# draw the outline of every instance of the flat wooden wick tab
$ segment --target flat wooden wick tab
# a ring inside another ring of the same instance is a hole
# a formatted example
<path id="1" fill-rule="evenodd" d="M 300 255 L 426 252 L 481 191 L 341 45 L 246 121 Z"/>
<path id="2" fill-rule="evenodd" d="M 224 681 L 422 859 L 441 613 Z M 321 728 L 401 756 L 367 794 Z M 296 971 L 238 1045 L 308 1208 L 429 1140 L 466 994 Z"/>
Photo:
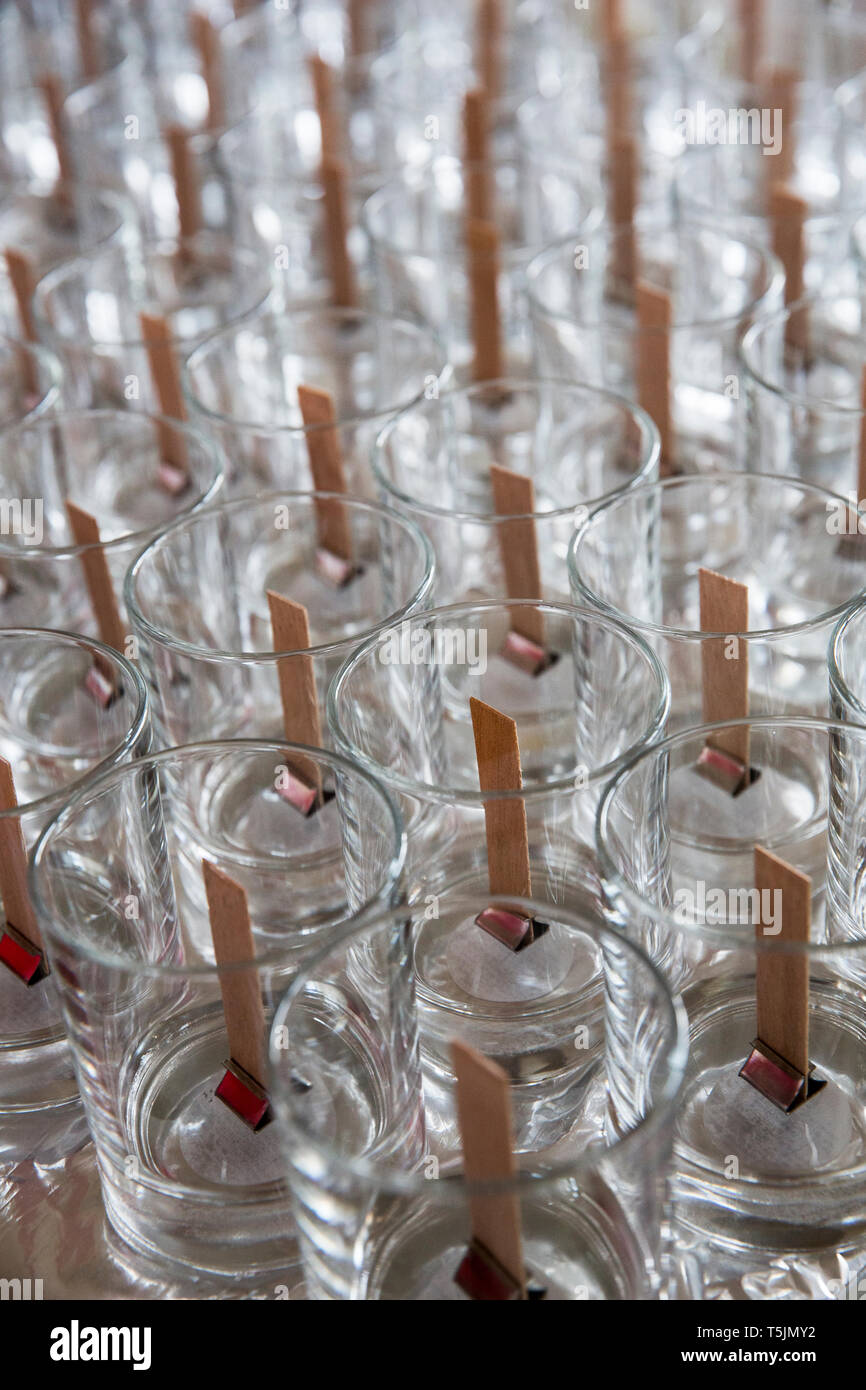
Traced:
<path id="1" fill-rule="evenodd" d="M 174 495 L 179 495 L 189 484 L 187 445 L 179 430 L 171 425 L 170 420 L 185 421 L 187 414 L 182 392 L 180 370 L 170 326 L 165 316 L 141 312 L 139 320 L 153 386 L 162 416 L 169 418 L 156 422 L 161 461 L 157 479 L 164 489 Z"/>
<path id="2" fill-rule="evenodd" d="M 6 923 L 0 930 L 0 962 L 28 986 L 36 984 L 49 973 L 40 931 L 27 886 L 27 853 L 20 818 L 14 814 L 0 815 L 0 886 Z M 0 758 L 0 812 L 14 813 L 18 807 L 11 766 L 6 759 Z"/>
<path id="3" fill-rule="evenodd" d="M 473 348 L 473 380 L 478 381 L 493 380 L 503 377 L 503 357 L 501 321 L 498 292 L 498 284 L 501 255 L 498 229 L 493 223 L 469 218 L 466 225 L 466 241 L 468 266 L 471 336 Z"/>
<path id="4" fill-rule="evenodd" d="M 65 96 L 61 80 L 56 72 L 44 73 L 37 81 L 43 95 L 51 137 L 55 147 L 59 174 L 55 195 L 64 209 L 69 210 L 74 174 L 63 113 L 63 107 Z"/>
<path id="5" fill-rule="evenodd" d="M 306 441 L 314 488 L 319 493 L 346 494 L 346 482 L 339 433 L 333 401 L 329 393 L 318 388 L 299 384 L 297 389 L 299 406 L 306 431 Z M 343 587 L 361 572 L 354 562 L 354 550 L 347 507 L 337 496 L 328 498 L 316 498 L 315 505 L 319 548 L 316 556 L 318 570 L 322 577 L 337 587 Z"/>
<path id="6" fill-rule="evenodd" d="M 471 1046 L 453 1040 L 451 1050 L 456 1082 L 456 1100 L 465 1181 L 469 1189 L 470 1243 L 455 1275 L 455 1281 L 471 1299 L 482 1301 L 521 1301 L 545 1295 L 542 1289 L 530 1289 L 524 1258 L 520 1204 L 515 1188 L 518 1172 L 513 1150 L 513 1129 L 510 1084 L 505 1071 Z M 512 1190 L 486 1195 L 472 1190 L 497 1184 L 512 1184 Z"/>
<path id="7" fill-rule="evenodd" d="M 173 125 L 166 129 L 165 138 L 169 151 L 178 209 L 180 253 L 181 259 L 189 259 L 191 254 L 190 243 L 200 231 L 202 223 L 200 193 L 196 168 L 190 145 L 190 133 L 181 126 Z"/>
<path id="8" fill-rule="evenodd" d="M 485 92 L 480 89 L 472 89 L 465 94 L 463 117 L 464 137 L 464 158 L 466 166 L 466 209 L 469 219 L 490 221 L 493 215 L 493 200 L 491 192 L 491 170 L 487 167 L 489 158 L 489 103 Z"/>
<path id="9" fill-rule="evenodd" d="M 123 652 L 126 636 L 97 522 L 93 516 L 67 499 L 65 505 L 71 531 L 76 545 L 82 547 L 81 562 L 88 594 L 100 637 L 104 643 L 119 652 Z M 84 683 L 89 692 L 103 707 L 108 707 L 118 695 L 115 672 L 107 658 L 97 651 L 94 656 L 94 667 Z"/>
<path id="10" fill-rule="evenodd" d="M 277 662 L 283 718 L 284 735 L 289 742 L 320 748 L 322 739 L 313 657 L 309 653 L 311 642 L 307 609 L 303 606 L 268 589 L 267 593 L 275 652 L 292 652 Z M 291 767 L 277 788 L 279 794 L 305 816 L 311 815 L 326 800 L 318 761 L 300 754 L 293 754 Z"/>
<path id="11" fill-rule="evenodd" d="M 206 13 L 196 10 L 191 13 L 189 19 L 191 39 L 198 52 L 202 76 L 206 86 L 208 97 L 207 129 L 214 132 L 225 124 L 224 86 L 220 37 L 217 28 Z"/>
<path id="12" fill-rule="evenodd" d="M 219 978 L 229 1051 L 225 1074 L 215 1090 L 215 1096 L 255 1132 L 263 1128 L 272 1117 L 264 1082 L 267 1072 L 265 1016 L 257 970 L 252 967 L 255 951 L 246 895 L 242 886 L 209 861 L 202 859 L 202 866 L 214 952 L 218 968 L 249 963 L 249 969 L 221 969 Z"/>
<path id="13" fill-rule="evenodd" d="M 701 644 L 703 723 L 711 723 L 747 719 L 749 713 L 747 640 L 741 635 L 749 629 L 748 586 L 701 567 L 699 577 L 701 632 L 721 634 L 706 638 Z M 750 726 L 745 724 L 740 727 L 718 731 L 709 737 L 696 765 L 698 771 L 730 794 L 737 795 L 756 780 L 758 775 L 750 764 Z"/>
<path id="14" fill-rule="evenodd" d="M 490 475 L 496 512 L 504 518 L 498 525 L 499 541 L 507 594 L 510 599 L 541 599 L 541 577 L 534 517 L 535 505 L 534 487 L 531 477 L 491 464 Z M 510 630 L 501 655 L 535 677 L 555 663 L 556 655 L 545 648 L 544 618 L 539 608 L 519 606 L 512 611 Z"/>
<path id="15" fill-rule="evenodd" d="M 513 951 L 523 950 L 548 931 L 548 924 L 528 916 L 508 903 L 508 897 L 531 897 L 530 859 L 525 806 L 522 797 L 516 794 L 512 797 L 499 796 L 484 803 L 489 889 L 499 902 L 483 910 L 475 920 L 479 926 Z M 482 793 L 521 792 L 522 779 L 516 723 L 496 709 L 473 697 L 470 704 L 479 780 Z"/>
<path id="16" fill-rule="evenodd" d="M 347 175 L 346 167 L 341 160 L 331 157 L 323 157 L 320 173 L 325 221 L 325 239 L 332 286 L 332 301 L 337 307 L 352 308 L 359 302 L 355 271 L 349 251 L 349 217 Z"/>
<path id="17" fill-rule="evenodd" d="M 789 953 L 757 950 L 756 972 L 757 1037 L 739 1074 L 778 1108 L 789 1113 L 824 1087 L 827 1082 L 813 1077 L 813 1067 L 809 1059 L 809 962 L 806 948 L 810 939 L 811 879 L 762 847 L 754 848 L 755 885 L 761 906 L 755 934 L 758 947 L 768 934 L 781 943 L 805 949 Z"/>
<path id="18" fill-rule="evenodd" d="M 637 324 L 637 344 L 636 379 L 638 402 L 654 421 L 661 435 L 661 476 L 669 476 L 676 471 L 674 459 L 674 435 L 672 417 L 671 350 L 672 308 L 670 296 L 666 291 L 638 279 L 635 289 L 635 297 Z"/>
<path id="19" fill-rule="evenodd" d="M 36 272 L 32 258 L 19 250 L 7 246 L 4 253 L 5 261 L 15 300 L 22 338 L 27 342 L 35 343 L 37 339 L 32 304 L 36 281 Z M 38 393 L 38 375 L 35 363 L 31 355 L 22 349 L 20 356 L 26 391 L 34 394 Z"/>
<path id="20" fill-rule="evenodd" d="M 809 204 L 783 184 L 773 184 L 770 196 L 770 210 L 773 250 L 785 270 L 785 304 L 789 311 L 785 331 L 785 346 L 802 356 L 804 366 L 808 353 L 809 338 L 807 309 L 799 304 L 805 293 L 805 223 L 809 213 Z"/>
<path id="21" fill-rule="evenodd" d="M 500 0 L 477 0 L 476 61 L 481 85 L 491 100 L 497 101 L 502 93 L 503 43 L 504 39 L 504 19 Z"/>

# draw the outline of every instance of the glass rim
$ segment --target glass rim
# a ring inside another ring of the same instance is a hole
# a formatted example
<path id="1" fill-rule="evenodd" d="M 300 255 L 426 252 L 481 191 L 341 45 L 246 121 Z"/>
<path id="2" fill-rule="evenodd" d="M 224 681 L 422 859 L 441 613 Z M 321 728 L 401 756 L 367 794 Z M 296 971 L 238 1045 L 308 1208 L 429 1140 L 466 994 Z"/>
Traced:
<path id="1" fill-rule="evenodd" d="M 668 626 L 652 622 L 626 613 L 591 590 L 578 569 L 577 556 L 579 548 L 594 526 L 596 519 L 614 507 L 639 500 L 652 492 L 694 485 L 710 488 L 726 483 L 737 482 L 746 487 L 764 483 L 781 483 L 802 493 L 820 496 L 847 509 L 851 507 L 850 501 L 816 484 L 809 483 L 793 475 L 750 472 L 719 471 L 714 473 L 677 475 L 623 490 L 617 495 L 592 509 L 570 540 L 566 560 L 569 577 L 583 604 L 600 608 L 641 634 L 677 641 L 700 642 L 732 637 L 770 642 L 815 630 L 837 620 L 866 593 L 866 585 L 844 601 L 811 618 L 795 623 L 768 629 L 747 629 L 741 632 L 713 632 Z M 866 517 L 866 508 L 857 507 L 858 516 Z"/>
<path id="2" fill-rule="evenodd" d="M 707 945 L 732 951 L 752 949 L 759 954 L 791 956 L 805 954 L 809 960 L 829 959 L 842 953 L 866 954 L 866 935 L 833 942 L 791 943 L 755 938 L 754 924 L 748 924 L 740 931 L 735 924 L 713 926 L 676 922 L 673 907 L 660 907 L 630 885 L 623 876 L 609 847 L 608 827 L 617 796 L 634 771 L 650 759 L 666 757 L 671 750 L 689 743 L 705 742 L 706 733 L 741 728 L 756 730 L 800 729 L 807 732 L 855 736 L 866 747 L 866 726 L 836 718 L 790 714 L 764 715 L 692 726 L 667 735 L 653 746 L 643 747 L 629 757 L 616 772 L 602 793 L 595 818 L 595 847 L 598 858 L 599 872 L 605 893 L 616 893 L 638 916 L 651 920 L 654 926 L 688 940 L 698 940 Z"/>
<path id="3" fill-rule="evenodd" d="M 122 779 L 195 761 L 198 757 L 219 756 L 234 752 L 278 756 L 285 762 L 287 754 L 298 753 L 360 780 L 380 801 L 386 812 L 389 827 L 394 833 L 394 846 L 382 885 L 370 899 L 338 925 L 349 927 L 397 891 L 407 853 L 407 838 L 399 808 L 387 786 L 338 752 L 280 739 L 239 738 L 198 741 L 151 752 L 88 777 L 42 829 L 29 859 L 28 886 L 40 922 L 51 924 L 43 929 L 88 962 L 143 979 L 218 979 L 260 969 L 277 970 L 284 967 L 288 959 L 288 948 L 272 946 L 249 960 L 218 964 L 165 965 L 141 960 L 117 950 L 99 948 L 91 942 L 82 941 L 51 909 L 41 888 L 43 876 L 50 878 L 52 870 L 46 861 L 57 843 L 91 802 Z"/>
<path id="4" fill-rule="evenodd" d="M 145 265 L 150 257 L 173 255 L 182 240 L 179 233 L 174 236 L 164 235 L 142 238 L 135 244 L 115 239 L 95 245 L 53 265 L 37 280 L 33 293 L 33 313 L 38 326 L 53 349 L 85 351 L 90 356 L 106 352 L 115 353 L 125 349 L 147 351 L 147 342 L 139 335 L 114 339 L 93 338 L 89 333 L 83 338 L 80 329 L 67 333 L 60 332 L 44 310 L 45 297 L 73 280 L 101 259 L 119 256 L 128 264 L 127 256 L 133 249 Z M 273 286 L 260 258 L 250 247 L 230 241 L 221 233 L 202 229 L 191 238 L 184 239 L 186 246 L 221 247 L 230 258 L 229 275 L 235 277 L 239 271 L 254 280 L 260 273 L 262 293 L 254 304 L 215 330 L 230 329 L 248 314 L 260 312 L 271 298 Z M 182 307 L 163 313 L 168 323 L 171 344 L 176 350 L 188 352 L 203 341 L 201 333 L 182 337 L 172 331 L 172 321 Z M 133 312 L 154 308 L 153 300 L 146 298 L 137 304 L 132 304 Z M 126 304 L 131 303 L 127 295 L 117 295 Z M 156 304 L 157 311 L 162 313 L 162 305 Z"/>
<path id="5" fill-rule="evenodd" d="M 30 418 L 0 426 L 0 449 L 9 436 L 45 428 L 51 431 L 71 419 L 79 420 L 113 418 L 132 428 L 137 422 L 169 426 L 174 433 L 187 439 L 213 465 L 211 479 L 207 486 L 170 524 L 175 524 L 210 507 L 225 481 L 227 461 L 219 441 L 211 439 L 193 424 L 154 412 L 106 407 L 62 407 L 37 419 Z M 165 530 L 165 523 L 156 523 L 146 527 L 92 543 L 79 544 L 71 543 L 58 546 L 13 546 L 0 535 L 0 558 L 9 558 L 23 563 L 77 558 L 93 550 L 109 552 L 148 544 Z"/>
<path id="6" fill-rule="evenodd" d="M 40 343 L 31 342 L 0 331 L 0 352 L 4 349 L 20 358 L 22 355 L 32 357 L 46 380 L 43 395 L 32 407 L 23 409 L 8 417 L 0 416 L 0 427 L 31 423 L 44 417 L 60 400 L 64 377 L 60 361 L 55 352 Z"/>
<path id="7" fill-rule="evenodd" d="M 249 330 L 259 323 L 264 329 L 296 319 L 314 316 L 327 319 L 396 326 L 419 342 L 425 339 L 437 361 L 436 380 L 448 379 L 451 369 L 439 335 L 433 326 L 420 319 L 389 314 L 360 307 L 347 307 L 324 303 L 297 304 L 286 313 L 260 305 L 246 312 L 231 323 L 217 328 L 201 339 L 181 364 L 181 383 L 184 399 L 195 412 L 216 426 L 251 433 L 263 437 L 286 437 L 302 439 L 318 431 L 334 427 L 328 422 L 306 426 L 302 424 L 277 424 L 263 420 L 248 420 L 213 409 L 202 402 L 193 390 L 192 373 L 213 349 L 215 340 L 230 340 L 230 336 Z M 413 404 L 422 397 L 425 387 L 423 383 L 404 400 L 372 410 L 356 411 L 346 416 L 336 415 L 336 429 L 347 429 L 386 419 Z"/>
<path id="8" fill-rule="evenodd" d="M 514 899 L 515 905 L 527 911 L 555 911 L 557 922 L 590 936 L 601 951 L 606 940 L 638 961 L 657 987 L 671 1035 L 665 1065 L 667 1074 L 660 1094 L 649 1113 L 634 1128 L 591 1154 L 556 1163 L 541 1178 L 522 1170 L 513 1179 L 467 1184 L 460 1171 L 458 1184 L 433 1183 L 419 1171 L 404 1172 L 380 1160 L 346 1155 L 330 1142 L 315 1135 L 288 1113 L 292 1107 L 291 1095 L 279 1083 L 278 1061 L 283 1050 L 275 1044 L 276 1032 L 303 991 L 317 983 L 313 975 L 326 961 L 356 940 L 391 923 L 411 923 L 414 908 L 408 904 L 366 913 L 361 919 L 343 928 L 306 960 L 277 1005 L 271 1026 L 269 1056 L 272 1090 L 282 1098 L 277 1104 L 281 1123 L 308 1144 L 335 1170 L 345 1176 L 374 1182 L 379 1191 L 410 1196 L 429 1195 L 432 1187 L 437 1195 L 431 1198 L 435 1205 L 464 1205 L 466 1193 L 541 1192 L 579 1174 L 597 1171 L 600 1162 L 613 1161 L 619 1154 L 627 1153 L 672 1122 L 682 1093 L 689 1050 L 689 1025 L 684 1005 L 666 978 L 641 947 L 601 920 L 588 921 L 569 909 L 537 899 Z"/>
<path id="9" fill-rule="evenodd" d="M 768 332 L 788 322 L 792 315 L 813 308 L 824 308 L 840 303 L 854 303 L 857 298 L 856 293 L 828 296 L 813 292 L 802 297 L 794 303 L 764 314 L 746 329 L 739 346 L 739 358 L 749 379 L 773 397 L 791 405 L 805 405 L 811 412 L 853 419 L 862 418 L 866 412 L 861 404 L 850 405 L 828 398 L 790 390 L 787 386 L 770 380 L 756 360 L 760 339 Z M 854 223 L 853 231 L 859 221 L 866 223 L 866 216 Z"/>
<path id="10" fill-rule="evenodd" d="M 573 775 L 514 790 L 481 792 L 468 788 L 445 787 L 412 780 L 374 760 L 354 744 L 344 731 L 338 705 L 346 686 L 371 656 L 389 631 L 399 631 L 402 623 L 391 623 L 356 647 L 330 682 L 326 698 L 327 721 L 336 745 L 346 757 L 406 797 L 440 805 L 479 808 L 486 803 L 516 801 L 530 804 L 567 791 L 577 795 L 605 784 L 627 754 L 623 752 L 599 768 L 589 771 L 587 781 L 578 789 Z M 611 632 L 642 659 L 656 680 L 658 696 L 640 741 L 653 743 L 661 736 L 670 708 L 670 684 L 662 663 L 643 638 L 614 616 L 586 606 L 542 600 L 504 598 L 471 601 L 436 607 L 412 614 L 405 621 L 417 624 L 465 614 L 527 608 L 575 620 L 579 619 Z"/>
<path id="11" fill-rule="evenodd" d="M 720 331 L 734 329 L 747 320 L 766 313 L 765 301 L 782 293 L 784 282 L 784 270 L 777 256 L 770 250 L 748 236 L 733 233 L 704 219 L 688 217 L 674 224 L 659 217 L 654 208 L 653 216 L 644 221 L 638 219 L 635 228 L 638 234 L 657 232 L 680 239 L 691 233 L 709 234 L 719 240 L 737 243 L 756 255 L 767 269 L 767 282 L 765 288 L 736 311 L 709 318 L 692 318 L 682 321 L 674 315 L 670 328 L 671 332 L 701 329 Z M 558 238 L 536 254 L 526 268 L 526 285 L 528 298 L 536 311 L 552 321 L 616 337 L 633 334 L 638 331 L 634 324 L 614 324 L 603 316 L 599 318 L 594 315 L 590 321 L 575 320 L 573 314 L 553 308 L 547 304 L 538 291 L 539 278 L 549 265 L 555 264 L 567 247 L 573 251 L 573 235 Z M 628 228 L 601 228 L 592 228 L 589 234 L 607 255 L 612 245 L 628 235 Z"/>
<path id="12" fill-rule="evenodd" d="M 375 479 L 391 498 L 420 515 L 460 522 L 495 525 L 506 519 L 518 518 L 544 522 L 574 515 L 578 508 L 590 507 L 630 489 L 647 478 L 660 459 L 661 441 L 656 425 L 644 409 L 624 396 L 604 388 L 563 378 L 526 378 L 513 376 L 449 386 L 436 400 L 421 398 L 387 421 L 371 445 L 371 466 Z M 491 389 L 500 389 L 542 395 L 551 388 L 577 396 L 600 401 L 619 409 L 621 414 L 638 425 L 640 432 L 639 464 L 632 479 L 586 502 L 577 499 L 572 505 L 527 513 L 472 512 L 462 509 L 455 510 L 422 501 L 405 492 L 384 475 L 380 459 L 390 440 L 408 417 L 431 409 L 455 397 L 467 398 Z"/>
<path id="13" fill-rule="evenodd" d="M 866 699 L 855 695 L 847 678 L 842 671 L 842 650 L 846 637 L 846 633 L 866 612 L 866 605 L 862 601 L 854 604 L 840 620 L 832 633 L 828 650 L 828 665 L 831 690 L 856 712 L 857 717 L 866 727 Z"/>
<path id="14" fill-rule="evenodd" d="M 464 180 L 470 172 L 512 169 L 522 173 L 526 164 L 526 153 L 507 157 L 492 157 L 486 160 L 465 162 L 456 155 L 443 154 L 419 165 L 406 167 L 394 173 L 366 198 L 360 210 L 360 224 L 373 245 L 401 257 L 410 256 L 441 260 L 456 260 L 463 251 L 426 250 L 413 238 L 412 244 L 400 244 L 375 230 L 371 220 L 384 205 L 399 193 L 409 198 L 436 187 L 436 174 L 447 168 Z M 567 240 L 574 236 L 602 231 L 603 207 L 593 199 L 594 186 L 565 161 L 551 158 L 540 160 L 533 154 L 532 163 L 533 171 L 539 169 L 556 174 L 578 194 L 583 207 L 577 226 L 562 239 Z M 509 241 L 502 245 L 500 254 L 505 269 L 513 269 L 526 264 L 528 258 L 537 256 L 545 243 L 534 242 L 517 244 Z"/>
<path id="15" fill-rule="evenodd" d="M 47 793 L 29 802 L 21 802 L 12 810 L 0 810 L 0 821 L 43 812 L 63 805 L 96 778 L 120 765 L 118 760 L 131 751 L 148 727 L 150 704 L 148 688 L 136 665 L 125 656 L 97 638 L 66 630 L 31 627 L 7 627 L 0 629 L 0 647 L 5 639 L 14 637 L 42 645 L 71 647 L 99 654 L 102 659 L 122 672 L 136 698 L 136 706 L 132 720 L 122 738 L 112 750 L 99 758 L 92 766 L 56 791 Z"/>
<path id="16" fill-rule="evenodd" d="M 308 491 L 284 491 L 229 498 L 179 517 L 169 525 L 162 528 L 136 557 L 126 572 L 123 587 L 124 601 L 132 623 L 147 635 L 147 639 L 175 653 L 213 663 L 242 662 L 247 665 L 270 665 L 289 655 L 305 654 L 314 658 L 338 654 L 370 637 L 373 641 L 379 631 L 411 615 L 419 604 L 424 603 L 431 592 L 435 577 L 434 551 L 429 539 L 413 520 L 382 503 L 348 493 L 336 493 L 312 489 Z M 370 513 L 385 519 L 408 535 L 417 548 L 423 574 L 414 591 L 394 613 L 376 622 L 362 633 L 293 651 L 230 650 L 204 647 L 177 637 L 155 623 L 142 612 L 135 586 L 146 563 L 150 563 L 154 554 L 171 543 L 179 531 L 197 526 L 217 523 L 228 514 L 301 500 L 313 508 L 318 500 L 340 500 L 352 511 Z"/>

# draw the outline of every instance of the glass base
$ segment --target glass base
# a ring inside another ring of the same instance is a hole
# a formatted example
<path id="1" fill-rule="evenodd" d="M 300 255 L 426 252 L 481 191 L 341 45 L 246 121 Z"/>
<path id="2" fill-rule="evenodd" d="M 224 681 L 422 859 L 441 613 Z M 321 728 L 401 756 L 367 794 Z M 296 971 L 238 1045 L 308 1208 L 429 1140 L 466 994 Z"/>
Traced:
<path id="1" fill-rule="evenodd" d="M 736 1073 L 749 1053 L 755 1030 L 754 977 L 735 981 L 709 981 L 691 990 L 685 998 L 690 1020 L 691 1055 L 677 1127 L 674 1187 L 676 1220 L 687 1230 L 719 1248 L 772 1258 L 784 1253 L 866 1248 L 866 1107 L 860 1063 L 866 1041 L 866 1006 L 858 996 L 827 982 L 811 982 L 810 1048 L 816 1074 L 828 1085 L 791 1114 L 783 1114 Z"/>

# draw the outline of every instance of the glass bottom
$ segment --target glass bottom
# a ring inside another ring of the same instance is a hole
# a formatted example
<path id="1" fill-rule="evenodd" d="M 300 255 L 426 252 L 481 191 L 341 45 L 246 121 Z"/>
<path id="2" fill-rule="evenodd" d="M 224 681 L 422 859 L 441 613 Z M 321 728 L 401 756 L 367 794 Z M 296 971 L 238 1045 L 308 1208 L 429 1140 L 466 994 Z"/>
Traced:
<path id="1" fill-rule="evenodd" d="M 771 1257 L 791 1252 L 855 1250 L 866 1245 L 866 1104 L 861 1061 L 866 1040 L 866 1005 L 860 997 L 831 982 L 812 982 L 810 1002 L 810 1047 L 816 1075 L 828 1085 L 790 1114 L 783 1114 L 737 1074 L 749 1052 L 755 1032 L 754 976 L 732 982 L 710 981 L 691 990 L 684 998 L 690 1017 L 691 1055 L 677 1127 L 674 1184 L 676 1221 L 716 1247 Z"/>
<path id="2" fill-rule="evenodd" d="M 575 1190 L 573 1203 L 526 1200 L 521 1203 L 525 1261 L 532 1282 L 546 1289 L 545 1301 L 634 1299 L 649 1296 L 638 1275 L 638 1253 L 612 1194 L 605 1189 L 606 1211 L 598 1200 Z M 467 1248 L 468 1222 L 464 1209 L 441 1211 L 419 1202 L 413 1210 L 403 1211 L 394 1231 L 383 1241 L 369 1275 L 364 1295 L 368 1300 L 395 1301 L 468 1301 L 468 1296 L 454 1279 Z"/>
<path id="3" fill-rule="evenodd" d="M 272 1122 L 255 1134 L 213 1094 L 225 1071 L 227 1047 L 221 1006 L 216 1003 L 169 1019 L 128 1064 L 134 1069 L 126 1106 L 126 1155 L 100 1153 L 106 1211 L 117 1233 L 140 1253 L 211 1272 L 248 1274 L 291 1267 L 298 1259 L 278 1127 Z"/>
<path id="4" fill-rule="evenodd" d="M 88 1131 L 76 1083 L 71 1054 L 60 1019 L 60 1008 L 50 975 L 29 989 L 10 971 L 0 965 L 0 1017 L 3 1035 L 0 1039 L 0 1164 L 31 1159 L 41 1162 L 53 1162 L 77 1150 L 87 1140 Z"/>

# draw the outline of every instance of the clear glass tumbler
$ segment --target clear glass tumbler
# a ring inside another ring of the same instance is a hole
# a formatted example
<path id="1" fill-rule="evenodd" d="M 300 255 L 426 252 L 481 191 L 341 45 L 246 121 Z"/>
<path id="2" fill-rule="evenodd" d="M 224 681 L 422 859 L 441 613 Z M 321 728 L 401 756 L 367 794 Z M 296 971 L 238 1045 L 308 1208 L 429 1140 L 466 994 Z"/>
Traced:
<path id="1" fill-rule="evenodd" d="M 612 779 L 599 809 L 598 845 L 610 923 L 647 951 L 682 991 L 689 1021 L 690 1057 L 675 1133 L 673 1203 L 680 1296 L 700 1298 L 830 1298 L 866 1265 L 864 1181 L 866 1150 L 866 1017 L 863 988 L 866 972 L 863 889 L 864 787 L 866 783 L 866 728 L 818 719 L 767 717 L 747 724 L 756 779 L 736 798 L 699 774 L 698 762 L 708 742 L 744 726 L 719 724 L 684 731 L 638 755 Z"/>
<path id="2" fill-rule="evenodd" d="M 48 820 L 94 775 L 145 752 L 150 734 L 144 681 L 131 664 L 99 642 L 42 629 L 12 628 L 0 631 L 0 756 L 8 767 L 18 807 L 6 803 L 0 811 L 4 842 L 3 884 L 9 884 L 16 867 L 6 836 L 19 826 L 25 850 L 31 848 Z M 87 1130 L 62 1022 L 57 974 L 52 972 L 28 985 L 8 962 L 30 965 L 9 950 L 9 936 L 3 925 L 0 972 L 0 1163 L 31 1159 L 50 1164 L 85 1143 Z M 116 697 L 107 705 L 90 695 L 89 682 L 95 668 L 112 681 Z M 28 933 L 29 923 L 11 923 L 36 947 Z"/>
<path id="3" fill-rule="evenodd" d="M 276 1005 L 310 946 L 323 944 L 336 926 L 370 903 L 389 904 L 403 859 L 402 830 L 391 800 L 372 780 L 340 758 L 287 744 L 234 741 L 167 750 L 93 781 L 70 800 L 46 829 L 34 854 L 31 878 L 97 1153 L 106 1211 L 114 1230 L 138 1252 L 187 1271 L 251 1277 L 292 1268 L 298 1258 L 276 1126 L 268 1123 L 267 1029 Z M 335 800 L 308 819 L 279 793 L 281 769 L 300 756 L 315 759 L 322 779 L 333 786 Z"/>
<path id="4" fill-rule="evenodd" d="M 399 1148 L 393 1141 L 396 1113 L 408 1107 L 404 1091 L 418 1086 L 415 1058 L 424 986 L 413 963 L 413 928 L 403 909 L 365 923 L 319 954 L 298 977 L 275 1015 L 271 1039 L 273 1082 L 310 1297 L 349 1300 L 452 1301 L 468 1297 L 455 1279 L 473 1235 L 472 1217 L 485 1197 L 517 1200 L 531 1296 L 555 1301 L 656 1298 L 666 1283 L 662 1229 L 666 1166 L 675 1104 L 685 1062 L 685 1028 L 681 1010 L 643 954 L 618 934 L 559 913 L 559 931 L 593 968 L 595 993 L 561 991 L 555 1003 L 514 1019 L 505 1048 L 487 1053 L 506 1073 L 513 1102 L 533 1090 L 532 1059 L 540 1063 L 546 1041 L 548 1068 L 558 1068 L 564 1092 L 537 1109 L 565 1131 L 555 1144 L 538 1132 L 534 1141 L 516 1139 L 514 1179 L 466 1182 L 458 1149 L 444 1149 L 422 1132 Z M 444 1020 L 449 1038 L 478 1044 L 479 1025 L 467 1008 Z M 389 970 L 389 988 L 358 975 L 358 960 L 369 963 L 374 980 Z M 451 1095 L 448 1130 L 457 1135 L 456 1106 Z M 302 1095 L 294 1079 L 299 1068 L 311 1087 Z M 315 1101 L 320 1086 L 331 1103 L 326 1108 Z M 384 1075 L 386 1081 L 373 1093 L 369 1078 Z M 403 968 L 395 987 L 395 960 Z M 466 897 L 466 913 L 478 906 Z"/>

